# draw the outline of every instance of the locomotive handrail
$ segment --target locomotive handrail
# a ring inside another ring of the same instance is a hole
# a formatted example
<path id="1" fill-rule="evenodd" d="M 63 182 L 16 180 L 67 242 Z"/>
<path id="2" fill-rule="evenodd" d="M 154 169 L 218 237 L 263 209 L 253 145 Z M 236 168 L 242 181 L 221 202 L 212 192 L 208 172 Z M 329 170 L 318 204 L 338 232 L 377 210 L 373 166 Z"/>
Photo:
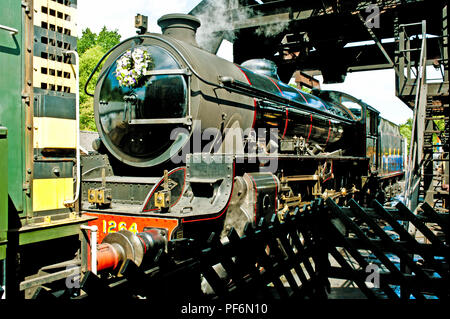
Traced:
<path id="1" fill-rule="evenodd" d="M 11 35 L 15 35 L 18 34 L 19 31 L 17 29 L 2 25 L 0 25 L 0 30 L 4 30 L 10 32 Z"/>
<path id="2" fill-rule="evenodd" d="M 350 123 L 351 120 L 345 118 L 330 112 L 326 112 L 322 110 L 314 108 L 306 104 L 303 104 L 294 100 L 257 88 L 251 86 L 247 84 L 228 76 L 219 76 L 219 80 L 225 88 L 230 90 L 236 93 L 243 94 L 251 97 L 260 98 L 268 98 L 279 102 L 287 105 L 288 106 L 295 106 L 308 109 L 314 112 L 325 116 L 332 117 L 336 117 L 343 121 Z"/>
<path id="3" fill-rule="evenodd" d="M 111 52 L 124 43 L 132 39 L 132 37 L 121 42 L 114 46 L 106 52 L 96 65 L 91 73 L 88 78 L 85 84 L 84 89 L 85 93 L 89 96 L 94 97 L 94 94 L 89 93 L 87 90 L 88 85 L 90 82 L 93 76 L 97 70 L 100 65 L 103 61 Z"/>
<path id="4" fill-rule="evenodd" d="M 192 123 L 192 118 L 189 116 L 186 117 L 180 118 L 169 118 L 149 119 L 136 119 L 130 120 L 129 119 L 128 124 L 134 125 L 138 125 L 159 124 L 180 124 L 191 125 Z"/>
<path id="5" fill-rule="evenodd" d="M 81 183 L 81 167 L 80 148 L 81 144 L 80 131 L 80 114 L 79 116 L 80 101 L 79 90 L 76 90 L 75 106 L 76 110 L 76 143 L 76 190 L 75 197 L 69 200 L 64 201 L 64 205 L 68 207 L 75 204 L 75 202 L 79 199 Z M 76 64 L 75 62 L 76 68 L 75 72 L 76 80 L 76 87 L 79 88 L 79 56 L 78 51 L 70 50 L 65 52 L 66 55 L 72 54 L 75 56 Z"/>
<path id="6" fill-rule="evenodd" d="M 187 69 L 165 69 L 161 70 L 157 70 L 147 71 L 149 70 L 144 71 L 143 75 L 148 76 L 167 75 L 185 75 L 190 76 L 192 73 Z"/>

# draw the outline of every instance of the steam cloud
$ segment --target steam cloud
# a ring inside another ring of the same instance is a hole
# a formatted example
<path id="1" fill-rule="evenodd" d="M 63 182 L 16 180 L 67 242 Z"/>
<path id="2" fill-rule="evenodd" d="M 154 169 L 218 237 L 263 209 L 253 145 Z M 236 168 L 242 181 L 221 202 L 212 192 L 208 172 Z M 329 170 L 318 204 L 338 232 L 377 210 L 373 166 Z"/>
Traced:
<path id="1" fill-rule="evenodd" d="M 274 23 L 269 25 L 261 26 L 257 29 L 255 31 L 256 34 L 260 36 L 265 35 L 263 36 L 269 37 L 274 36 L 285 30 L 288 27 L 289 23 L 285 21 L 278 21 Z"/>
<path id="2" fill-rule="evenodd" d="M 202 24 L 197 32 L 197 40 L 200 46 L 207 48 L 213 47 L 217 37 L 216 32 L 220 31 L 233 30 L 233 19 L 240 20 L 245 20 L 252 16 L 252 10 L 248 10 L 244 8 L 235 11 L 234 19 L 230 15 L 230 10 L 238 9 L 238 1 L 234 0 L 221 0 L 219 1 L 211 1 L 207 7 L 206 6 L 202 13 L 195 15 L 200 19 Z"/>
<path id="3" fill-rule="evenodd" d="M 200 19 L 202 24 L 197 33 L 197 40 L 200 46 L 206 49 L 210 49 L 217 45 L 217 31 L 230 31 L 234 29 L 234 22 L 244 21 L 250 18 L 254 18 L 258 16 L 251 8 L 247 8 L 239 7 L 239 4 L 237 0 L 221 0 L 219 1 L 210 1 L 208 6 L 206 6 L 202 12 L 195 14 Z M 278 34 L 287 28 L 288 22 L 280 22 L 260 27 L 255 30 L 256 35 L 269 37 Z M 234 34 L 231 34 L 231 41 L 234 41 Z M 229 13 L 232 9 L 232 15 Z"/>

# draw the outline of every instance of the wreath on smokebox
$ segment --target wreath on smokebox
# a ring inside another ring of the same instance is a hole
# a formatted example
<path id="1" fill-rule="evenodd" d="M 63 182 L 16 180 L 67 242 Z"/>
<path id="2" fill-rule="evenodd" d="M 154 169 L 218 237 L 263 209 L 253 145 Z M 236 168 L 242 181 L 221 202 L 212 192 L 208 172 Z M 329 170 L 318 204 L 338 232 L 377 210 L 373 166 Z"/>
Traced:
<path id="1" fill-rule="evenodd" d="M 145 71 L 150 70 L 153 65 L 153 61 L 150 55 L 146 50 L 138 48 L 133 49 L 135 50 L 129 50 L 124 53 L 117 61 L 117 65 L 116 69 L 115 74 L 120 86 L 130 87 L 134 87 L 138 86 L 141 80 L 145 75 Z"/>

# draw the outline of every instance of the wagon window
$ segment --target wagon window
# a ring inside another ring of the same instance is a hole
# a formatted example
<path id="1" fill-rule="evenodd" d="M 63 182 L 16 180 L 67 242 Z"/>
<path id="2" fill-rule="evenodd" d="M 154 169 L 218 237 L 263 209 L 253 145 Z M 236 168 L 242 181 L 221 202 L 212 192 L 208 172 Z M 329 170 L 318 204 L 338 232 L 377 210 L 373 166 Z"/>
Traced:
<path id="1" fill-rule="evenodd" d="M 369 135 L 376 136 L 378 131 L 378 115 L 374 112 L 367 110 L 366 127 L 366 134 Z"/>

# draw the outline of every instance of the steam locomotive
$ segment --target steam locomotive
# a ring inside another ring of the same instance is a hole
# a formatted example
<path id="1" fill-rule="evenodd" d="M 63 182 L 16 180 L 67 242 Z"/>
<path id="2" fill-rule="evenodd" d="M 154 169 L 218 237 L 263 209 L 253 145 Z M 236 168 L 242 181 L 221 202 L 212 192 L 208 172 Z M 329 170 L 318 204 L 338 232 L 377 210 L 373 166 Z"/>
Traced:
<path id="1" fill-rule="evenodd" d="M 201 49 L 194 38 L 201 22 L 192 15 L 170 14 L 158 19 L 163 34 L 144 33 L 123 41 L 108 52 L 93 72 L 103 63 L 94 94 L 94 111 L 99 138 L 92 143 L 96 152 L 82 157 L 81 209 L 86 216 L 97 217 L 88 224 L 96 227 L 100 244 L 90 268 L 117 270 L 126 258 L 140 265 L 144 255 L 164 248 L 167 241 L 179 238 L 195 238 L 201 241 L 212 231 L 226 234 L 232 226 L 241 234 L 245 226 L 276 214 L 282 219 L 295 207 L 303 205 L 318 197 L 346 198 L 350 197 L 385 196 L 387 189 L 394 194 L 396 182 L 403 177 L 403 141 L 396 126 L 381 118 L 377 110 L 352 96 L 340 92 L 315 90 L 310 94 L 281 82 L 276 74 L 276 66 L 268 60 L 254 60 L 237 65 Z"/>

